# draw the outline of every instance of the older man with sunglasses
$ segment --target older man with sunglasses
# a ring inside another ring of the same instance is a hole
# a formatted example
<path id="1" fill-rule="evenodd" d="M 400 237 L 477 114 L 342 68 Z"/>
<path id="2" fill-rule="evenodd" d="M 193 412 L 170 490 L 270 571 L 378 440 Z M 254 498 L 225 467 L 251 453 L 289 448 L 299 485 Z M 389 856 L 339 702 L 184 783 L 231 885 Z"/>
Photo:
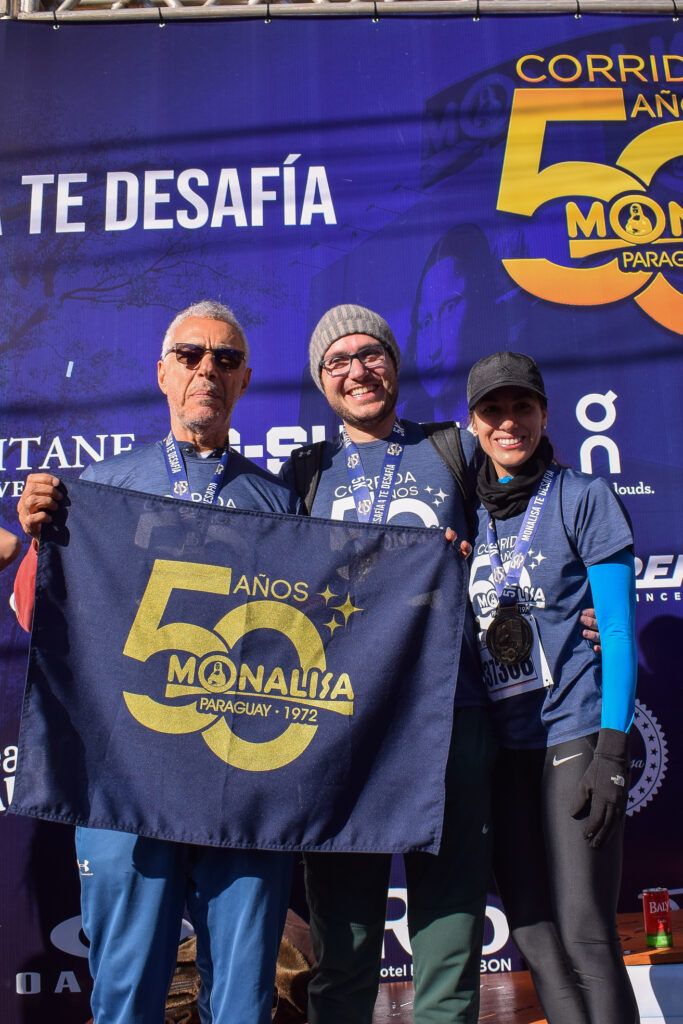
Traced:
<path id="1" fill-rule="evenodd" d="M 84 930 L 90 941 L 90 965 L 94 980 L 92 1002 L 95 1024 L 162 1024 L 168 988 L 175 961 L 183 911 L 186 903 L 197 935 L 197 962 L 203 983 L 198 1000 L 202 1024 L 266 1024 L 270 1023 L 276 958 L 288 904 L 292 862 L 290 854 L 256 850 L 230 850 L 169 842 L 100 829 L 78 828 L 76 836 Z M 86 468 L 82 478 L 135 490 L 239 508 L 294 513 L 299 505 L 287 487 L 227 446 L 232 410 L 250 384 L 249 346 L 240 323 L 226 306 L 207 300 L 183 310 L 166 331 L 158 366 L 158 384 L 168 400 L 171 430 L 166 438 Z M 36 539 L 61 499 L 58 479 L 48 474 L 29 475 L 18 509 L 23 530 Z M 15 590 L 19 619 L 29 629 L 32 609 L 35 552 Z"/>

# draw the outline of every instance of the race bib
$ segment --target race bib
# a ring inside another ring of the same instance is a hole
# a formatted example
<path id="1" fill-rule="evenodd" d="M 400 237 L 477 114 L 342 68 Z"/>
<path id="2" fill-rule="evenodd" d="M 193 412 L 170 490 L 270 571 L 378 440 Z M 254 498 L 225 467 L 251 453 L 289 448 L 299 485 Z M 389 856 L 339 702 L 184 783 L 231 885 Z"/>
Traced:
<path id="1" fill-rule="evenodd" d="M 533 616 L 525 616 L 532 629 L 533 635 L 533 645 L 529 656 L 518 664 L 506 665 L 495 660 L 491 655 L 486 644 L 486 635 L 484 631 L 478 633 L 479 651 L 485 688 L 490 700 L 497 701 L 553 685 L 553 681 L 541 642 L 537 624 Z"/>

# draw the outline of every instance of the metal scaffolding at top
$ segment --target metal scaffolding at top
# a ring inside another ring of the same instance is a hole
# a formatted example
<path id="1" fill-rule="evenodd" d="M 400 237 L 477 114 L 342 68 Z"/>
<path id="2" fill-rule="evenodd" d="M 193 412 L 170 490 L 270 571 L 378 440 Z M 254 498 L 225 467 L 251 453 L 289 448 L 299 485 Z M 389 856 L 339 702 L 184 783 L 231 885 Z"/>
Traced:
<path id="1" fill-rule="evenodd" d="M 558 15 L 618 14 L 668 16 L 676 22 L 683 13 L 683 0 L 0 0 L 0 18 L 27 21 L 52 21 L 56 28 L 62 22 L 119 21 L 158 21 L 161 25 L 168 21 L 243 18 L 260 18 L 268 22 L 276 19 L 298 17 L 363 17 L 376 20 L 397 16 L 440 15 L 468 17 L 476 20 L 497 15 L 553 14 Z"/>

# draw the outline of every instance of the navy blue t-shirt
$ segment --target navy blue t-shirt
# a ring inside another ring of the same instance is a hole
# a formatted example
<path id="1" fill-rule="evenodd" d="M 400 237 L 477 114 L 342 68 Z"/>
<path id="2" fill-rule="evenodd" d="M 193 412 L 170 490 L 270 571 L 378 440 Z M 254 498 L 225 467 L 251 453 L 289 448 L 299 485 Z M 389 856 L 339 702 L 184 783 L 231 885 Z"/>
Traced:
<path id="1" fill-rule="evenodd" d="M 240 509 L 295 514 L 301 511 L 299 498 L 283 482 L 231 449 L 229 456 L 224 483 L 217 497 L 216 505 Z M 157 441 L 88 466 L 81 475 L 83 479 L 155 495 L 175 497 L 171 491 L 165 455 L 165 441 Z M 193 502 L 200 502 L 220 460 L 223 451 L 215 450 L 205 457 L 201 457 L 190 443 L 180 441 L 179 446 L 183 454 Z"/>
<path id="2" fill-rule="evenodd" d="M 549 685 L 491 701 L 492 714 L 501 744 L 513 748 L 539 748 L 599 731 L 601 718 L 601 664 L 590 642 L 583 638 L 580 611 L 593 605 L 586 569 L 633 545 L 631 528 L 622 506 L 603 479 L 562 468 L 532 540 L 520 581 L 519 611 L 536 619 L 547 667 Z M 481 630 L 488 628 L 499 603 L 492 580 L 487 538 L 488 511 L 480 507 L 478 528 L 471 564 L 470 599 Z M 511 559 L 524 514 L 495 522 L 499 549 L 504 568 Z M 505 667 L 490 666 L 486 673 L 488 693 L 499 694 L 505 672 Z M 535 670 L 538 678 L 543 677 L 537 664 Z"/>
<path id="3" fill-rule="evenodd" d="M 394 482 L 387 520 L 388 525 L 453 528 L 460 539 L 470 538 L 463 500 L 457 483 L 419 424 L 402 420 L 405 429 L 404 450 L 399 469 Z M 341 438 L 324 442 L 320 479 L 313 503 L 312 514 L 317 517 L 337 520 L 358 521 L 347 471 L 345 450 Z M 454 706 L 482 706 L 485 702 L 476 644 L 474 620 L 468 603 Z M 369 490 L 374 496 L 387 448 L 387 439 L 357 444 Z M 472 468 L 477 444 L 469 432 L 461 429 L 460 434 L 467 465 Z M 283 468 L 283 478 L 289 479 L 289 466 Z M 400 555 L 397 555 L 397 572 L 400 572 Z"/>

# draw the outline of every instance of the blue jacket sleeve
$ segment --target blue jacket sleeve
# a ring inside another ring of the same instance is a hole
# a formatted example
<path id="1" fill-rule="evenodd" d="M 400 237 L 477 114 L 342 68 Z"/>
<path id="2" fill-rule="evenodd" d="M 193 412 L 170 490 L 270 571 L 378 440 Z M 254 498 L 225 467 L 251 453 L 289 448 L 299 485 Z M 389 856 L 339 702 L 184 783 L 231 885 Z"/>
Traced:
<path id="1" fill-rule="evenodd" d="M 623 549 L 605 560 L 587 568 L 600 634 L 602 650 L 602 704 L 601 727 L 627 732 L 633 719 L 638 660 L 635 639 L 635 578 L 634 555 L 630 549 Z"/>

